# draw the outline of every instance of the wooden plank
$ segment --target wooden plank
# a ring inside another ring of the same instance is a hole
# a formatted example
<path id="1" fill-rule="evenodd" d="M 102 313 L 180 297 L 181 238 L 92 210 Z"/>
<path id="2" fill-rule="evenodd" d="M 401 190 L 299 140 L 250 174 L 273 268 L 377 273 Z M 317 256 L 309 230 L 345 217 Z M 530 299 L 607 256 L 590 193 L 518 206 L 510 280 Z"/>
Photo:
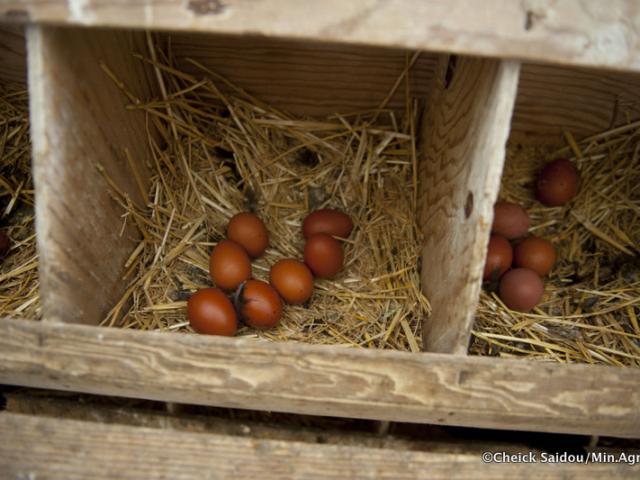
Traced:
<path id="1" fill-rule="evenodd" d="M 219 434 L 253 438 L 392 449 L 480 455 L 485 450 L 503 451 L 513 453 L 535 449 L 557 439 L 557 434 L 529 434 L 516 440 L 512 432 L 487 431 L 462 428 L 369 421 L 358 419 L 315 416 L 198 406 L 67 392 L 4 386 L 1 391 L 7 403 L 4 412 L 8 413 L 82 421 L 184 431 L 194 433 Z M 583 436 L 572 436 L 563 443 L 567 449 L 580 448 L 585 442 Z M 385 423 L 390 425 L 390 432 L 383 433 L 375 429 L 375 424 Z M 627 439 L 616 439 L 619 444 Z"/>
<path id="2" fill-rule="evenodd" d="M 536 144 L 563 143 L 563 131 L 569 131 L 577 138 L 585 137 L 640 118 L 640 74 L 627 72 L 613 72 L 535 64 L 523 64 L 512 125 L 512 140 L 519 143 Z"/>
<path id="3" fill-rule="evenodd" d="M 440 453 L 351 446 L 329 445 L 277 440 L 266 440 L 108 424 L 4 413 L 0 417 L 0 470 L 6 478 L 99 479 L 169 478 L 174 479 L 225 478 L 242 479 L 247 478 L 276 479 L 287 478 L 310 479 L 360 479 L 383 478 L 396 479 L 507 478 L 575 478 L 594 475 L 618 478 L 635 478 L 640 470 L 640 465 L 606 463 L 585 465 L 568 463 L 560 464 L 494 463 L 484 464 L 479 454 Z"/>
<path id="4" fill-rule="evenodd" d="M 325 117 L 333 114 L 375 109 L 381 104 L 405 68 L 412 54 L 407 50 L 278 39 L 252 36 L 206 35 L 180 34 L 171 34 L 171 48 L 176 58 L 178 68 L 195 75 L 204 74 L 185 58 L 193 59 L 226 78 L 267 103 L 296 115 L 305 116 Z M 416 97 L 425 98 L 437 59 L 437 54 L 422 53 L 411 70 L 411 94 Z M 404 85 L 389 99 L 388 108 L 401 113 L 406 105 Z"/>
<path id="5" fill-rule="evenodd" d="M 493 206 L 498 194 L 518 79 L 519 64 L 515 62 L 452 57 L 449 61 L 443 60 L 434 79 L 430 102 L 423 122 L 420 155 L 418 219 L 424 233 L 422 252 L 422 287 L 430 301 L 433 309 L 430 318 L 425 319 L 423 333 L 424 346 L 427 351 L 461 354 L 466 354 L 473 323 L 473 318 L 480 292 L 484 262 L 493 214 Z"/>
<path id="6" fill-rule="evenodd" d="M 241 34 L 253 34 L 403 47 L 472 55 L 491 56 L 640 71 L 640 12 L 636 0 L 595 0 L 531 1 L 495 0 L 479 2 L 464 0 L 389 0 L 381 2 L 329 0 L 312 4 L 295 0 L 165 0 L 161 2 L 150 0 L 134 0 L 126 2 L 114 0 L 5 0 L 0 6 L 0 19 L 6 21 L 75 25 L 201 31 Z"/>
<path id="7" fill-rule="evenodd" d="M 131 52 L 144 47 L 144 34 L 123 32 L 41 27 L 29 27 L 28 34 L 30 107 L 34 178 L 36 189 L 36 228 L 38 236 L 41 299 L 44 317 L 51 320 L 98 323 L 114 303 L 124 287 L 121 277 L 124 264 L 135 241 L 136 232 L 129 226 L 122 232 L 122 210 L 111 197 L 107 182 L 97 168 L 99 163 L 118 186 L 136 202 L 143 202 L 124 151 L 129 151 L 143 182 L 146 178 L 147 145 L 144 113 L 127 111 L 124 107 L 128 101 L 99 65 L 103 62 L 132 89 L 134 95 L 147 95 L 152 87 L 143 65 L 132 57 Z"/>
<path id="8" fill-rule="evenodd" d="M 514 360 L 434 354 L 421 354 L 259 341 L 254 339 L 209 337 L 190 334 L 147 332 L 23 320 L 1 319 L 0 324 L 0 383 L 108 395 L 217 406 L 308 414 L 396 421 L 552 432 L 565 432 L 630 437 L 640 437 L 640 370 L 589 365 L 546 364 Z"/>
<path id="9" fill-rule="evenodd" d="M 26 84 L 26 48 L 23 27 L 20 25 L 0 24 L 0 83 L 8 82 Z"/>

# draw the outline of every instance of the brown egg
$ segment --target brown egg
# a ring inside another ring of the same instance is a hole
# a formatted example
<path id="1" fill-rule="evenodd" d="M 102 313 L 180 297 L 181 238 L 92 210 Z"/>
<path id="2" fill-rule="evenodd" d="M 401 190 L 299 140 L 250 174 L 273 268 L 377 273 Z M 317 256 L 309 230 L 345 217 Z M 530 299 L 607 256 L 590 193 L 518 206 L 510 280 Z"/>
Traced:
<path id="1" fill-rule="evenodd" d="M 313 290 L 313 275 L 307 266 L 303 263 L 293 259 L 284 259 L 279 261 L 271 267 L 270 274 L 270 282 L 284 300 L 291 304 L 301 304 L 307 301 L 311 297 Z"/>
<path id="2" fill-rule="evenodd" d="M 538 274 L 532 270 L 525 268 L 516 268 L 505 273 L 501 279 L 499 287 L 499 296 L 507 307 L 513 310 L 527 313 L 538 304 L 542 297 L 544 290 L 544 285 Z"/>
<path id="3" fill-rule="evenodd" d="M 566 159 L 557 159 L 546 164 L 539 174 L 536 191 L 536 196 L 539 201 L 545 205 L 550 206 L 558 206 L 563 205 L 573 198 L 577 194 L 579 181 L 579 174 L 577 169 L 573 163 Z"/>
<path id="4" fill-rule="evenodd" d="M 492 232 L 501 235 L 510 240 L 522 237 L 527 234 L 530 223 L 529 217 L 526 211 L 520 206 L 509 202 L 499 201 L 494 205 L 494 219 L 492 227 Z"/>
<path id="5" fill-rule="evenodd" d="M 196 332 L 204 334 L 228 336 L 234 336 L 237 330 L 237 315 L 231 302 L 223 292 L 216 288 L 206 288 L 197 291 L 188 299 L 187 310 L 189 321 L 191 326 Z"/>
<path id="6" fill-rule="evenodd" d="M 244 212 L 236 215 L 230 220 L 227 230 L 227 237 L 242 246 L 250 256 L 255 257 L 261 256 L 267 248 L 269 239 L 267 230 L 262 220 L 253 213 Z"/>
<path id="7" fill-rule="evenodd" d="M 340 243 L 327 233 L 319 233 L 308 238 L 304 248 L 304 261 L 310 269 L 317 277 L 324 278 L 334 278 L 343 267 L 343 252 Z"/>
<path id="8" fill-rule="evenodd" d="M 494 234 L 490 238 L 486 260 L 483 275 L 483 280 L 498 280 L 511 266 L 513 258 L 513 251 L 511 245 L 507 239 L 503 236 Z"/>
<path id="9" fill-rule="evenodd" d="M 548 240 L 532 236 L 524 240 L 515 247 L 514 254 L 514 265 L 518 267 L 523 267 L 534 271 L 541 277 L 548 275 L 554 266 L 556 259 L 556 252 L 554 247 Z"/>
<path id="10" fill-rule="evenodd" d="M 225 290 L 234 290 L 251 276 L 251 265 L 249 257 L 243 247 L 231 240 L 221 240 L 213 250 L 210 259 L 209 271 L 212 279 L 216 286 Z"/>
<path id="11" fill-rule="evenodd" d="M 11 244 L 10 239 L 4 230 L 0 230 L 0 259 L 4 258 L 8 252 L 10 248 Z"/>
<path id="12" fill-rule="evenodd" d="M 334 236 L 345 238 L 349 235 L 353 228 L 353 223 L 350 217 L 344 213 L 336 210 L 328 209 L 321 209 L 313 212 L 304 219 L 302 228 L 304 239 L 308 238 L 313 235 L 319 233 L 325 233 Z"/>
<path id="13" fill-rule="evenodd" d="M 277 292 L 272 286 L 265 282 L 253 279 L 247 281 L 242 288 L 239 305 L 239 312 L 248 325 L 258 328 L 270 328 L 277 325 L 282 315 L 283 307 L 282 302 Z"/>

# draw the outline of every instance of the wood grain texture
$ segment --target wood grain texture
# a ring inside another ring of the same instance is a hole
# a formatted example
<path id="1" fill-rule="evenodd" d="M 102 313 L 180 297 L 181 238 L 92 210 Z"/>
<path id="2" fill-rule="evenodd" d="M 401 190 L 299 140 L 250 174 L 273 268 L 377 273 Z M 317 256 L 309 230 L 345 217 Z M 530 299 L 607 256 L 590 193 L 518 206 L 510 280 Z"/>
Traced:
<path id="1" fill-rule="evenodd" d="M 523 64 L 520 79 L 512 126 L 513 131 L 512 140 L 519 143 L 563 143 L 563 131 L 569 131 L 577 138 L 588 136 L 640 118 L 640 73 L 616 72 L 579 68 L 574 68 L 535 64 Z"/>
<path id="2" fill-rule="evenodd" d="M 443 60 L 434 79 L 430 100 L 423 123 L 420 152 L 418 219 L 424 233 L 421 282 L 433 308 L 430 318 L 425 320 L 423 332 L 424 347 L 428 351 L 459 354 L 467 352 L 474 314 L 480 292 L 484 262 L 493 214 L 493 206 L 498 193 L 518 78 L 519 64 L 515 62 L 464 58 L 458 58 L 455 64 L 453 56 L 450 61 Z"/>
<path id="3" fill-rule="evenodd" d="M 482 56 L 494 56 L 569 64 L 598 66 L 640 71 L 640 6 L 636 0 L 522 0 L 495 0 L 479 2 L 464 0 L 370 0 L 307 2 L 292 0 L 134 0 L 125 2 L 116 0 L 6 0 L 0 4 L 0 18 L 6 21 L 198 31 L 275 36 L 404 47 Z"/>
<path id="4" fill-rule="evenodd" d="M 636 478 L 640 470 L 640 465 L 614 464 L 483 464 L 480 454 L 439 453 L 352 446 L 325 445 L 279 440 L 262 440 L 223 435 L 179 432 L 175 431 L 3 413 L 0 417 L 0 472 L 6 478 L 91 479 L 135 479 L 140 478 L 199 479 L 203 478 L 222 479 L 390 479 L 519 478 L 580 478 L 605 475 L 616 478 Z"/>
<path id="5" fill-rule="evenodd" d="M 139 203 L 141 198 L 125 154 L 125 149 L 129 150 L 143 180 L 146 176 L 147 146 L 144 114 L 126 111 L 124 107 L 128 101 L 101 69 L 100 62 L 104 62 L 139 95 L 150 88 L 143 66 L 132 58 L 131 52 L 144 46 L 144 35 L 140 33 L 37 27 L 28 27 L 30 109 L 34 176 L 36 191 L 36 229 L 38 236 L 40 288 L 44 318 L 52 320 L 91 323 L 98 323 L 113 304 L 124 286 L 121 280 L 123 266 L 136 238 L 132 228 L 125 229 L 121 237 L 122 212 L 110 195 L 108 184 L 96 167 L 100 163 L 118 186 Z"/>
<path id="6" fill-rule="evenodd" d="M 207 337 L 193 334 L 165 334 L 55 323 L 2 319 L 0 323 L 0 383 L 108 395 L 215 406 L 396 421 L 552 432 L 564 432 L 631 437 L 640 437 L 640 370 L 589 365 L 546 364 L 523 361 L 435 354 L 423 354 L 257 341 L 252 339 Z"/>
<path id="7" fill-rule="evenodd" d="M 21 25 L 0 24 L 0 83 L 13 82 L 22 84 L 26 84 L 26 48 L 25 43 L 24 30 Z"/>
<path id="8" fill-rule="evenodd" d="M 405 68 L 412 53 L 407 50 L 278 39 L 250 36 L 171 34 L 171 47 L 176 57 L 178 68 L 199 76 L 204 74 L 185 59 L 190 58 L 230 80 L 266 103 L 296 115 L 305 116 L 324 117 L 332 114 L 375 109 L 381 104 Z M 411 95 L 425 99 L 438 55 L 424 53 L 419 57 L 411 71 Z M 397 112 L 403 111 L 406 105 L 404 84 L 389 101 L 388 107 Z"/>

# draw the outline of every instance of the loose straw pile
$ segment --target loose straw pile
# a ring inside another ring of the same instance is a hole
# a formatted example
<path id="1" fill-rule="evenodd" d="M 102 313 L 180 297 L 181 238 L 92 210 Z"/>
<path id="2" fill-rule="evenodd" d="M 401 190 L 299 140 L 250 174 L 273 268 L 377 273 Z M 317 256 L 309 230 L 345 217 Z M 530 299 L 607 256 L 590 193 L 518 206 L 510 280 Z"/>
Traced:
<path id="1" fill-rule="evenodd" d="M 38 263 L 34 223 L 34 191 L 31 173 L 28 107 L 28 95 L 24 86 L 12 85 L 0 85 L 0 228 L 4 229 L 11 240 L 11 248 L 8 254 L 0 263 L 0 315 L 19 317 L 30 319 L 40 319 L 41 313 L 39 296 Z"/>
<path id="2" fill-rule="evenodd" d="M 557 153 L 533 148 L 509 148 L 500 198 L 520 204 L 527 209 L 531 218 L 532 234 L 550 239 L 558 250 L 558 262 L 545 284 L 545 295 L 541 304 L 529 315 L 509 311 L 495 294 L 483 292 L 477 313 L 471 352 L 480 355 L 523 356 L 561 362 L 577 362 L 640 366 L 640 258 L 638 254 L 640 246 L 640 121 L 586 139 L 578 144 L 570 134 L 566 135 L 568 146 Z M 564 207 L 548 208 L 535 201 L 533 195 L 536 176 L 544 162 L 562 156 L 572 158 L 580 170 L 581 183 L 577 197 Z"/>
<path id="3" fill-rule="evenodd" d="M 208 259 L 212 247 L 223 237 L 230 216 L 253 208 L 266 224 L 270 234 L 270 245 L 264 257 L 252 263 L 254 276 L 267 281 L 270 266 L 281 258 L 301 258 L 303 243 L 300 226 L 307 212 L 324 207 L 341 209 L 353 217 L 356 229 L 345 242 L 345 268 L 337 280 L 316 280 L 314 295 L 307 306 L 287 306 L 280 327 L 265 332 L 243 327 L 238 334 L 263 337 L 271 340 L 419 351 L 422 320 L 429 315 L 430 305 L 419 289 L 418 253 L 419 233 L 415 218 L 416 166 L 414 126 L 418 115 L 407 91 L 407 117 L 401 121 L 383 105 L 378 110 L 360 114 L 336 115 L 323 121 L 294 118 L 259 101 L 196 62 L 187 60 L 199 70 L 194 76 L 175 69 L 175 59 L 150 43 L 150 57 L 138 59 L 155 69 L 161 98 L 145 101 L 135 98 L 104 64 L 103 68 L 133 101 L 129 108 L 145 110 L 158 133 L 147 138 L 153 155 L 150 189 L 141 193 L 148 199 L 146 206 L 137 205 L 113 184 L 114 197 L 124 208 L 124 222 L 136 224 L 142 235 L 127 264 L 123 280 L 129 287 L 102 324 L 143 330 L 190 331 L 186 317 L 186 300 L 196 289 L 209 286 Z M 393 89 L 400 87 L 407 78 L 411 63 L 408 59 L 406 69 Z"/>

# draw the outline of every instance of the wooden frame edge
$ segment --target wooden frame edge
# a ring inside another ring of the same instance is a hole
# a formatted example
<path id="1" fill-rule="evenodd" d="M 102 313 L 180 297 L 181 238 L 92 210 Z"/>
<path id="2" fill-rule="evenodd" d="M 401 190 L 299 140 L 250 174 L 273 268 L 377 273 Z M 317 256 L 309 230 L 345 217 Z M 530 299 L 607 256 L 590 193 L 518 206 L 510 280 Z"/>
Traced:
<path id="1" fill-rule="evenodd" d="M 413 48 L 469 55 L 488 56 L 565 64 L 640 71 L 640 18 L 632 0 L 611 0 L 603 7 L 594 2 L 575 0 L 537 4 L 499 0 L 472 3 L 462 0 L 435 2 L 403 0 L 372 5 L 364 0 L 345 2 L 333 0 L 312 5 L 291 0 L 240 0 L 236 1 L 166 0 L 162 2 L 140 1 L 126 3 L 109 0 L 70 1 L 64 0 L 5 0 L 0 7 L 0 21 L 78 26 L 197 31 L 236 34 L 252 33 L 261 35 Z"/>
<path id="2" fill-rule="evenodd" d="M 12 478 L 161 478 L 208 478 L 214 471 L 216 478 L 254 478 L 259 471 L 259 478 L 324 478 L 335 479 L 394 478 L 398 479 L 439 478 L 492 478 L 501 477 L 534 478 L 578 475 L 586 473 L 628 478 L 640 472 L 640 465 L 602 463 L 588 465 L 569 463 L 517 463 L 483 462 L 481 454 L 420 451 L 401 451 L 385 448 L 339 445 L 323 445 L 293 441 L 249 438 L 226 435 L 188 432 L 122 425 L 4 413 L 0 417 L 0 455 L 0 471 Z"/>
<path id="3" fill-rule="evenodd" d="M 147 332 L 0 318 L 0 383 L 108 395 L 226 407 L 407 422 L 628 437 L 640 437 L 640 369 L 590 365 L 570 365 L 425 353 L 421 354 L 261 341 L 253 339 L 209 337 L 189 334 Z"/>

